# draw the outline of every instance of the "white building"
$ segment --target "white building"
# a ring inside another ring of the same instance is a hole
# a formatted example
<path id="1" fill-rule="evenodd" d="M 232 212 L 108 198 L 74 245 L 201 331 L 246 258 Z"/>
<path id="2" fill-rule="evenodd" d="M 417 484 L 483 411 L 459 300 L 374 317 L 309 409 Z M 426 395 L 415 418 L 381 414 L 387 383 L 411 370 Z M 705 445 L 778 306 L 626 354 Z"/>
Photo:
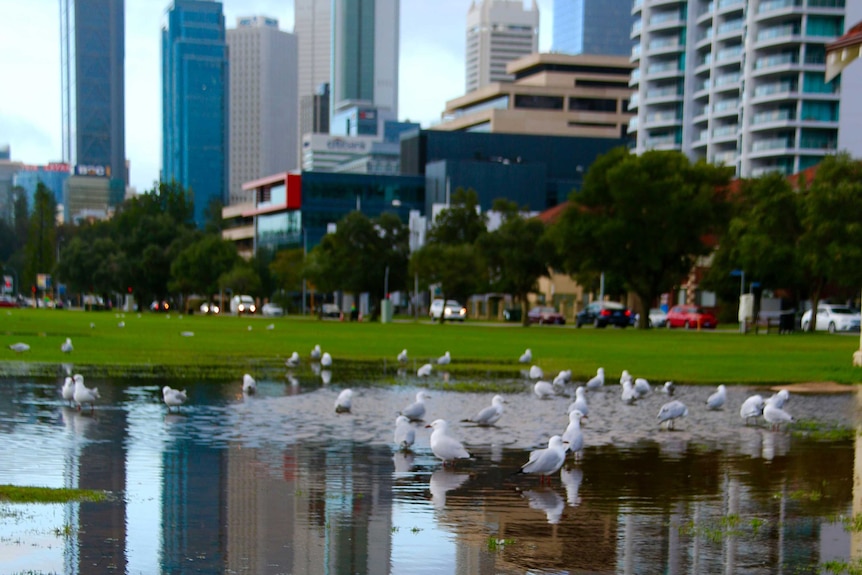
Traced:
<path id="1" fill-rule="evenodd" d="M 466 21 L 466 91 L 470 92 L 493 82 L 510 81 L 515 79 L 505 71 L 508 63 L 522 56 L 538 52 L 538 40 L 539 12 L 535 0 L 531 0 L 531 7 L 525 10 L 523 0 L 474 0 L 469 8 Z"/>
<path id="2" fill-rule="evenodd" d="M 292 170 L 298 166 L 297 111 L 297 37 L 280 29 L 276 19 L 259 16 L 237 18 L 237 28 L 226 30 L 226 39 L 230 52 L 229 145 L 229 203 L 246 202 L 241 184 L 270 174 Z"/>
<path id="3" fill-rule="evenodd" d="M 637 90 L 628 107 L 638 114 L 630 123 L 629 133 L 636 133 L 636 150 L 679 149 L 692 158 L 734 166 L 739 176 L 748 177 L 775 170 L 790 174 L 817 164 L 824 155 L 836 152 L 838 144 L 840 82 L 824 82 L 825 46 L 844 32 L 844 0 L 635 0 L 632 11 L 636 19 L 632 27 L 634 71 L 630 83 Z"/>
<path id="4" fill-rule="evenodd" d="M 332 5 L 331 1 L 311 0 L 295 0 L 295 22 L 294 31 L 298 40 L 298 115 L 300 122 L 295 138 L 301 154 L 301 143 L 304 134 L 317 131 L 314 127 L 322 125 L 328 133 L 329 96 L 326 92 L 327 103 L 321 107 L 322 86 L 330 83 L 332 44 Z M 325 123 L 315 115 L 315 111 L 326 113 Z"/>
<path id="5" fill-rule="evenodd" d="M 323 134 L 305 134 L 303 138 L 302 151 L 302 171 L 320 171 L 329 172 L 340 171 L 339 167 L 348 163 L 367 158 L 375 144 L 381 141 L 376 137 L 353 137 Z"/>

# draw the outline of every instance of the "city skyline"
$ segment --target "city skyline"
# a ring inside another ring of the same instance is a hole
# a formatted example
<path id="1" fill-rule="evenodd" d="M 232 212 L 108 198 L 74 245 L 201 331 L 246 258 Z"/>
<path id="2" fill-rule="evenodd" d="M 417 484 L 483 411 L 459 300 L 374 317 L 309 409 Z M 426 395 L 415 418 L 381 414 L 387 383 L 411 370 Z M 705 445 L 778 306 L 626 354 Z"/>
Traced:
<path id="1" fill-rule="evenodd" d="M 35 0 L 27 3 L 13 3 L 6 7 L 6 17 L 0 21 L 0 51 L 8 55 L 0 61 L 0 74 L 19 89 L 0 91 L 0 145 L 9 144 L 13 160 L 31 164 L 45 164 L 62 158 L 61 129 L 59 6 L 57 0 Z M 418 122 L 425 128 L 438 120 L 446 101 L 464 94 L 465 33 L 464 25 L 471 0 L 442 0 L 436 3 L 404 2 L 401 9 L 401 32 L 399 76 L 399 119 Z M 170 2 L 153 3 L 145 0 L 126 0 L 126 155 L 130 162 L 130 184 L 140 192 L 151 189 L 161 170 L 161 129 L 160 28 Z M 260 15 L 278 18 L 280 29 L 292 32 L 294 28 L 293 2 L 286 0 L 226 0 L 222 2 L 227 28 L 234 28 L 239 16 Z M 540 51 L 547 50 L 550 43 L 552 0 L 537 0 L 540 12 Z M 9 57 L 23 52 L 27 57 Z M 33 42 L 34 38 L 51 40 Z"/>

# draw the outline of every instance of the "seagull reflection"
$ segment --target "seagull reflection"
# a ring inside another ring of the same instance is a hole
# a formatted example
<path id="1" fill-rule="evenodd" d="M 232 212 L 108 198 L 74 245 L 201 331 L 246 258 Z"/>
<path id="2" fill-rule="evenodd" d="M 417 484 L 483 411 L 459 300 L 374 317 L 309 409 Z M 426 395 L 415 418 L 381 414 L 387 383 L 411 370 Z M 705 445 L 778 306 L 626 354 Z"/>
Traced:
<path id="1" fill-rule="evenodd" d="M 63 407 L 61 410 L 61 416 L 64 426 L 76 436 L 86 437 L 88 429 L 93 425 L 96 420 L 95 415 L 88 412 L 78 412 L 76 408 Z"/>
<path id="2" fill-rule="evenodd" d="M 455 489 L 459 487 L 469 478 L 469 474 L 465 473 L 456 473 L 447 469 L 438 469 L 431 474 L 429 485 L 433 506 L 437 508 L 441 508 L 445 506 L 447 492 Z"/>
<path id="3" fill-rule="evenodd" d="M 414 460 L 415 456 L 412 452 L 400 450 L 393 454 L 393 459 L 394 469 L 396 474 L 404 474 L 412 472 L 414 465 Z"/>
<path id="4" fill-rule="evenodd" d="M 332 379 L 332 374 L 331 370 L 326 369 L 322 369 L 324 370 L 321 370 L 320 375 L 323 385 L 329 385 Z"/>
<path id="5" fill-rule="evenodd" d="M 579 468 L 566 468 L 561 470 L 561 480 L 566 490 L 567 500 L 567 504 L 571 507 L 577 507 L 581 502 L 579 495 L 579 489 L 583 479 L 583 471 Z"/>
<path id="6" fill-rule="evenodd" d="M 785 455 L 789 452 L 790 444 L 790 439 L 789 435 L 764 430 L 762 433 L 762 457 L 767 461 L 771 461 L 777 456 L 781 457 Z"/>
<path id="7" fill-rule="evenodd" d="M 319 376 L 321 372 L 321 367 L 319 363 L 315 362 L 310 364 L 311 369 L 315 376 Z"/>
<path id="8" fill-rule="evenodd" d="M 551 489 L 545 489 L 537 490 L 529 490 L 522 493 L 528 500 L 530 508 L 545 512 L 549 524 L 556 524 L 560 521 L 565 505 L 563 498 L 557 493 Z"/>
<path id="9" fill-rule="evenodd" d="M 288 373 L 287 375 L 287 379 L 290 386 L 294 388 L 299 387 L 300 382 L 298 378 L 294 375 L 292 373 Z"/>

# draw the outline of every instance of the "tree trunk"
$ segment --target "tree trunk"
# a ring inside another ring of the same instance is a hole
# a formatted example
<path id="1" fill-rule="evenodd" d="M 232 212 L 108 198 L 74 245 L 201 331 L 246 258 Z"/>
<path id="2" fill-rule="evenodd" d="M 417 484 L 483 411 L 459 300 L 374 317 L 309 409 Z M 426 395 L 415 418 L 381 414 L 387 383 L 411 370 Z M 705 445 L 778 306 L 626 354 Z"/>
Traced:
<path id="1" fill-rule="evenodd" d="M 530 327 L 529 319 L 527 313 L 527 294 L 518 294 L 517 297 L 520 303 L 521 313 L 521 321 L 523 327 Z"/>

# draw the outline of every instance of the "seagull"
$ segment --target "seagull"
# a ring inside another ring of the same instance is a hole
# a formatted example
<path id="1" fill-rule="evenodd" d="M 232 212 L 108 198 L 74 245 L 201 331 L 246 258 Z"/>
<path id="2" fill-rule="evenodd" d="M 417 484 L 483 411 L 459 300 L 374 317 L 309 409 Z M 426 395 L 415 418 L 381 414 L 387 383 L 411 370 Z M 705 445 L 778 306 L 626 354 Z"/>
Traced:
<path id="1" fill-rule="evenodd" d="M 605 375 L 603 367 L 599 367 L 595 376 L 592 377 L 586 384 L 586 388 L 589 390 L 594 390 L 599 388 L 603 386 L 605 381 Z"/>
<path id="2" fill-rule="evenodd" d="M 61 344 L 61 348 L 60 348 L 63 353 L 69 353 L 73 350 L 73 346 L 70 338 L 67 337 L 64 343 Z"/>
<path id="3" fill-rule="evenodd" d="M 117 325 L 119 328 L 123 328 L 125 327 L 125 323 L 124 321 L 120 321 Z"/>
<path id="4" fill-rule="evenodd" d="M 411 404 L 399 413 L 412 421 L 421 421 L 425 414 L 426 410 L 424 402 L 425 399 L 431 397 L 423 389 L 416 393 L 416 399 L 414 403 Z"/>
<path id="5" fill-rule="evenodd" d="M 343 390 L 338 396 L 335 403 L 335 409 L 336 413 L 350 413 L 352 406 L 352 398 L 353 394 L 352 390 L 348 388 Z"/>
<path id="6" fill-rule="evenodd" d="M 65 401 L 73 402 L 74 398 L 74 392 L 75 386 L 73 378 L 69 376 L 67 376 L 64 381 L 62 388 L 62 396 Z"/>
<path id="7" fill-rule="evenodd" d="M 16 352 L 16 353 L 20 353 L 25 352 L 30 350 L 30 346 L 25 343 L 20 342 L 9 345 L 9 349 Z"/>
<path id="8" fill-rule="evenodd" d="M 178 408 L 186 402 L 187 398 L 186 390 L 181 391 L 170 387 L 166 385 L 162 388 L 164 402 L 168 407 L 169 412 L 172 407 Z"/>
<path id="9" fill-rule="evenodd" d="M 574 402 L 569 405 L 567 412 L 571 413 L 571 412 L 576 410 L 580 412 L 584 416 L 588 415 L 589 411 L 585 395 L 585 388 L 582 386 L 578 386 L 576 389 L 576 398 Z"/>
<path id="10" fill-rule="evenodd" d="M 542 379 L 544 374 L 542 370 L 539 366 L 533 365 L 529 371 L 529 375 L 530 379 Z"/>
<path id="11" fill-rule="evenodd" d="M 532 360 L 532 355 L 531 351 L 528 347 L 520 357 L 519 360 L 520 363 L 530 363 Z"/>
<path id="12" fill-rule="evenodd" d="M 256 391 L 256 382 L 254 378 L 250 374 L 246 373 L 243 377 L 242 389 L 243 393 L 250 394 L 254 394 Z"/>
<path id="13" fill-rule="evenodd" d="M 431 363 L 426 363 L 417 370 L 417 376 L 421 377 L 425 377 L 429 376 L 432 372 L 433 367 Z"/>
<path id="14" fill-rule="evenodd" d="M 571 370 L 561 370 L 558 374 L 554 379 L 552 383 L 556 386 L 563 386 L 571 380 Z"/>
<path id="15" fill-rule="evenodd" d="M 402 364 L 407 363 L 408 359 L 407 349 L 403 349 L 398 355 L 397 357 L 397 361 Z"/>
<path id="16" fill-rule="evenodd" d="M 94 411 L 94 404 L 95 400 L 101 398 L 97 388 L 87 388 L 84 384 L 84 379 L 82 375 L 76 374 L 74 377 L 75 386 L 73 396 L 73 400 L 78 406 L 78 410 L 80 411 L 83 405 L 89 403 L 91 406 L 91 411 Z"/>
<path id="17" fill-rule="evenodd" d="M 321 357 L 320 360 L 320 365 L 323 367 L 331 367 L 332 365 L 332 359 L 331 355 L 327 352 L 324 352 Z"/>
<path id="18" fill-rule="evenodd" d="M 432 451 L 437 458 L 441 459 L 444 465 L 449 461 L 453 462 L 458 459 L 469 459 L 471 456 L 466 450 L 460 441 L 448 434 L 448 423 L 442 419 L 437 419 L 425 427 L 429 428 L 433 428 L 430 438 L 430 446 Z"/>
<path id="19" fill-rule="evenodd" d="M 500 395 L 495 395 L 492 399 L 492 405 L 484 408 L 472 417 L 461 421 L 464 422 L 474 423 L 479 426 L 489 426 L 493 425 L 499 420 L 502 415 L 504 410 L 503 405 L 505 403 L 505 399 Z"/>
<path id="20" fill-rule="evenodd" d="M 567 446 L 560 435 L 555 435 L 550 438 L 547 448 L 534 450 L 530 454 L 528 462 L 521 467 L 518 473 L 525 473 L 536 474 L 540 476 L 540 481 L 544 482 L 545 478 L 550 475 L 557 472 L 562 466 L 565 461 L 567 450 Z"/>
<path id="21" fill-rule="evenodd" d="M 763 416 L 766 421 L 771 424 L 772 430 L 774 431 L 780 428 L 781 423 L 788 423 L 794 421 L 791 415 L 780 407 L 781 399 L 770 398 L 765 401 L 763 412 Z"/>
<path id="22" fill-rule="evenodd" d="M 765 401 L 772 401 L 773 405 L 779 408 L 783 408 L 785 403 L 789 398 L 789 392 L 785 389 L 780 390 Z"/>
<path id="23" fill-rule="evenodd" d="M 668 395 L 668 396 L 672 396 L 675 390 L 675 384 L 671 381 L 666 381 L 662 387 L 660 388 L 663 394 L 664 393 Z"/>
<path id="24" fill-rule="evenodd" d="M 576 459 L 578 459 L 584 443 L 582 431 L 580 425 L 581 420 L 584 415 L 579 410 L 574 410 L 569 413 L 569 423 L 561 438 L 567 444 L 566 451 L 571 451 Z"/>
<path id="25" fill-rule="evenodd" d="M 634 403 L 636 396 L 634 390 L 633 385 L 630 379 L 621 382 L 623 390 L 622 389 L 621 397 L 622 401 L 628 404 Z"/>
<path id="26" fill-rule="evenodd" d="M 726 389 L 725 385 L 719 385 L 716 391 L 711 394 L 706 401 L 707 407 L 712 410 L 721 409 L 724 405 L 726 401 Z"/>
<path id="27" fill-rule="evenodd" d="M 272 323 L 266 326 L 267 331 L 268 330 L 273 330 L 275 329 L 275 325 Z"/>
<path id="28" fill-rule="evenodd" d="M 745 420 L 746 424 L 748 424 L 751 418 L 755 418 L 763 414 L 765 403 L 763 397 L 758 394 L 749 397 L 744 401 L 740 409 L 740 417 Z"/>
<path id="29" fill-rule="evenodd" d="M 450 352 L 446 351 L 443 356 L 439 357 L 437 360 L 437 364 L 440 365 L 447 365 L 451 363 L 451 359 Z"/>
<path id="30" fill-rule="evenodd" d="M 674 400 L 662 406 L 657 417 L 660 425 L 666 421 L 667 423 L 667 429 L 673 428 L 673 423 L 676 418 L 686 416 L 688 413 L 687 407 L 681 402 L 677 400 Z"/>
<path id="31" fill-rule="evenodd" d="M 321 356 L 321 349 L 319 344 L 316 344 L 310 353 L 310 356 L 312 360 L 319 360 Z"/>
<path id="32" fill-rule="evenodd" d="M 644 378 L 636 378 L 634 381 L 633 391 L 636 399 L 640 399 L 644 397 L 651 391 L 651 387 L 648 381 Z"/>
<path id="33" fill-rule="evenodd" d="M 296 368 L 300 363 L 300 357 L 298 352 L 294 351 L 291 355 L 286 361 L 285 363 L 287 367 Z"/>
<path id="34" fill-rule="evenodd" d="M 534 384 L 533 389 L 535 395 L 541 399 L 545 399 L 550 397 L 554 395 L 556 391 L 552 383 L 543 380 L 539 380 Z"/>
<path id="35" fill-rule="evenodd" d="M 400 450 L 410 450 L 415 440 L 415 428 L 410 424 L 410 420 L 405 415 L 399 415 L 396 419 L 395 424 L 394 437 L 394 441 Z"/>
<path id="36" fill-rule="evenodd" d="M 620 383 L 621 385 L 625 381 L 633 382 L 633 379 L 631 375 L 628 371 L 624 369 L 621 375 L 620 379 Z"/>

